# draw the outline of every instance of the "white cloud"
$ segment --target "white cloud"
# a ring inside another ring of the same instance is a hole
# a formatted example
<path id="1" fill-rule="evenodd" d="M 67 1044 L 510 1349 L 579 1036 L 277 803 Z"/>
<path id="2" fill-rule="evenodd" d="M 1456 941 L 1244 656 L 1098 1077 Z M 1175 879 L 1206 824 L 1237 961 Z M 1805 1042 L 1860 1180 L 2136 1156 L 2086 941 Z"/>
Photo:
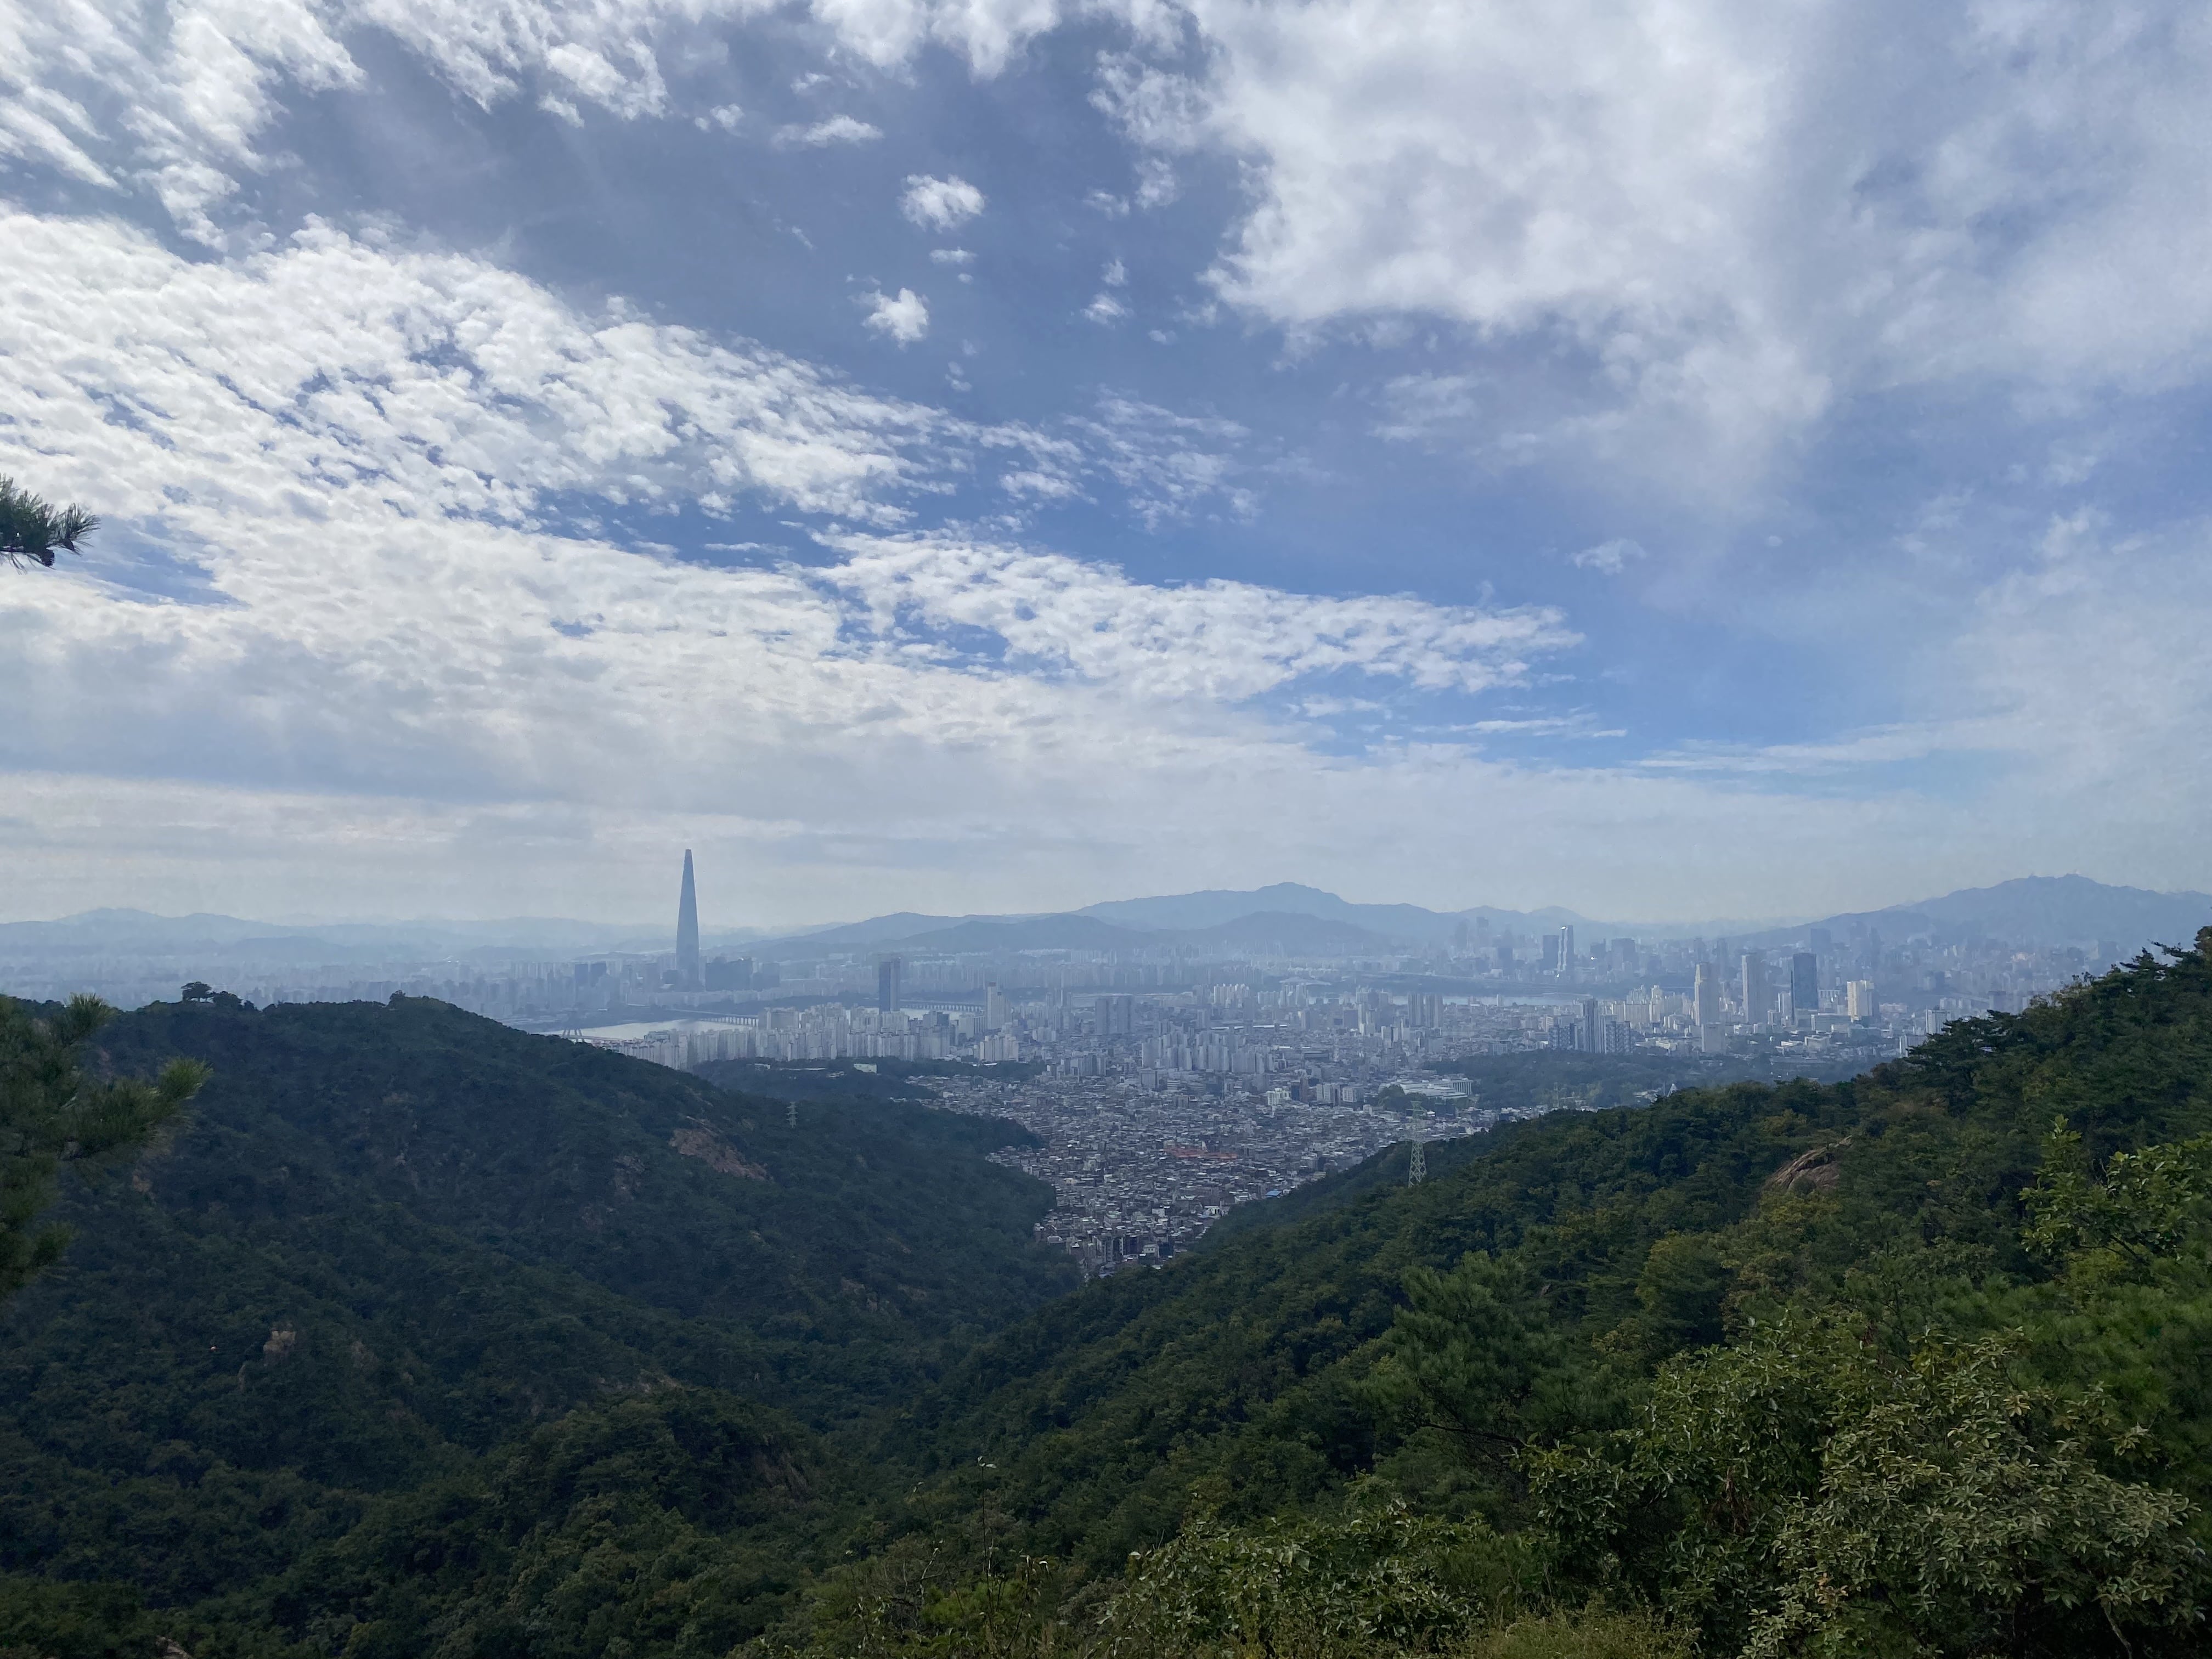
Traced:
<path id="1" fill-rule="evenodd" d="M 1138 170 L 1139 180 L 1135 198 L 1136 206 L 1149 211 L 1174 203 L 1180 194 L 1181 185 L 1172 165 L 1164 157 L 1155 155 L 1141 158 Z"/>
<path id="2" fill-rule="evenodd" d="M 1102 290 L 1085 307 L 1083 314 L 1091 321 L 1103 325 L 1120 321 L 1129 314 L 1127 306 L 1114 295 Z"/>
<path id="3" fill-rule="evenodd" d="M 864 325 L 872 331 L 884 334 L 902 347 L 926 337 L 930 322 L 927 303 L 909 289 L 901 288 L 894 297 L 876 292 L 862 296 L 862 303 L 869 308 Z"/>
<path id="4" fill-rule="evenodd" d="M 346 43 L 374 31 L 397 43 L 461 94 L 485 107 L 522 98 L 567 121 L 580 122 L 587 107 L 629 121 L 672 112 L 660 57 L 672 48 L 679 63 L 714 62 L 727 52 L 723 41 L 700 40 L 701 30 L 740 27 L 777 12 L 776 0 L 515 0 L 495 7 L 450 0 L 75 0 L 53 7 L 9 0 L 1 9 L 0 155 L 51 166 L 86 185 L 119 189 L 143 180 L 185 233 L 215 247 L 251 245 L 253 233 L 227 205 L 242 176 L 270 166 L 258 144 L 291 94 L 365 86 L 368 75 Z M 1073 9 L 1056 0 L 811 0 L 807 8 L 825 46 L 888 70 L 933 42 L 962 54 L 977 76 L 999 74 L 1026 40 L 1054 27 Z M 776 143 L 807 147 L 876 142 L 881 131 L 858 117 L 841 116 L 779 129 Z M 1129 12 L 1142 33 L 1158 31 L 1146 3 Z M 127 111 L 104 127 L 84 115 L 92 107 Z M 827 78 L 814 71 L 794 78 L 796 90 L 816 90 Z"/>
<path id="5" fill-rule="evenodd" d="M 773 141 L 778 148 L 817 148 L 858 145 L 877 142 L 884 136 L 879 129 L 869 123 L 842 114 L 809 125 L 791 125 L 778 128 Z"/>
<path id="6" fill-rule="evenodd" d="M 21 397 L 0 441 L 9 466 L 53 478 L 53 489 L 103 499 L 117 517 L 173 511 L 166 488 L 250 511 L 276 510 L 306 489 L 323 512 L 332 492 L 384 501 L 408 515 L 466 514 L 532 525 L 567 491 L 642 506 L 736 489 L 801 508 L 882 520 L 896 495 L 981 442 L 1018 450 L 1020 434 L 969 428 L 930 409 L 870 396 L 781 354 L 641 320 L 617 304 L 597 317 L 579 313 L 537 285 L 468 256 L 397 249 L 314 223 L 286 246 L 230 264 L 186 262 L 114 222 L 0 214 L 9 258 L 0 272 L 0 339 Z"/>
<path id="7" fill-rule="evenodd" d="M 703 115 L 695 118 L 695 125 L 704 131 L 711 125 L 726 132 L 733 132 L 742 125 L 744 115 L 742 108 L 735 104 L 714 106 Z"/>
<path id="8" fill-rule="evenodd" d="M 1618 574 L 1631 562 L 1646 557 L 1646 550 L 1632 539 L 1615 538 L 1579 550 L 1569 556 L 1569 562 L 1578 568 L 1593 569 L 1606 574 Z"/>
<path id="9" fill-rule="evenodd" d="M 1440 438 L 1466 439 L 1485 409 L 1477 395 L 1478 380 L 1471 374 L 1421 374 L 1395 376 L 1380 389 L 1386 414 L 1375 428 L 1379 435 L 1407 441 L 1432 441 Z"/>
<path id="10" fill-rule="evenodd" d="M 1097 99 L 1158 161 L 1202 149 L 1240 157 L 1257 196 L 1213 278 L 1224 299 L 1295 332 L 1436 318 L 1466 326 L 1466 357 L 1489 364 L 1504 393 L 1473 439 L 1489 447 L 1598 456 L 1724 494 L 1741 488 L 1772 452 L 1847 396 L 1930 381 L 2005 382 L 2074 394 L 2191 382 L 2212 368 L 2212 291 L 2187 275 L 2212 264 L 2212 217 L 2202 198 L 2202 157 L 2212 145 L 2212 29 L 2165 4 L 2094 16 L 2073 8 L 1814 4 L 1774 10 L 1713 0 L 1527 9 L 1498 3 L 1407 9 L 1381 0 L 1328 0 L 1289 8 L 1193 0 L 1189 12 L 1210 52 L 1194 75 L 1125 55 L 1103 59 Z"/>
<path id="11" fill-rule="evenodd" d="M 866 606 L 878 638 L 896 638 L 910 621 L 934 629 L 982 629 L 1004 641 L 1015 667 L 1118 687 L 1122 694 L 1171 703 L 1194 698 L 1239 703 L 1312 675 L 1356 672 L 1433 690 L 1482 690 L 1524 678 L 1531 656 L 1558 652 L 1577 641 L 1556 611 L 1538 608 L 1496 612 L 1436 605 L 1409 597 L 1317 598 L 1221 580 L 1169 588 L 1133 582 L 1117 569 L 1061 556 L 942 537 L 838 538 L 847 560 L 821 577 Z"/>
<path id="12" fill-rule="evenodd" d="M 941 179 L 926 175 L 908 175 L 900 203 L 902 214 L 916 226 L 941 232 L 951 230 L 981 214 L 987 199 L 978 188 L 956 175 Z"/>
<path id="13" fill-rule="evenodd" d="M 1247 468 L 1237 451 L 1250 434 L 1234 421 L 1178 414 L 1124 394 L 1109 392 L 1101 398 L 1094 416 L 1070 420 L 1068 428 L 1081 435 L 1086 457 L 1127 491 L 1133 510 L 1152 529 L 1192 516 L 1210 503 L 1237 518 L 1249 517 L 1256 509 L 1256 496 L 1237 479 Z"/>
<path id="14" fill-rule="evenodd" d="M 1205 82 L 1190 76 L 1151 64 L 1133 55 L 1108 53 L 1100 58 L 1097 86 L 1091 101 L 1117 121 L 1139 144 L 1173 151 L 1196 149 L 1214 137 L 1214 118 Z"/>
<path id="15" fill-rule="evenodd" d="M 117 181 L 87 154 L 63 126 L 71 128 L 81 138 L 93 136 L 95 131 L 81 105 L 46 88 L 31 87 L 19 98 L 0 104 L 0 154 L 27 160 L 44 161 L 77 181 L 107 189 L 117 188 Z"/>
<path id="16" fill-rule="evenodd" d="M 633 48 L 629 69 L 619 69 L 595 49 L 572 40 L 553 46 L 545 55 L 545 66 L 570 84 L 578 94 L 616 114 L 629 118 L 662 112 L 666 106 L 665 88 L 651 52 L 641 46 Z"/>
<path id="17" fill-rule="evenodd" d="M 1109 287 L 1121 287 L 1127 285 L 1127 278 L 1126 268 L 1121 259 L 1116 258 L 1110 260 L 1102 274 L 1102 281 Z"/>

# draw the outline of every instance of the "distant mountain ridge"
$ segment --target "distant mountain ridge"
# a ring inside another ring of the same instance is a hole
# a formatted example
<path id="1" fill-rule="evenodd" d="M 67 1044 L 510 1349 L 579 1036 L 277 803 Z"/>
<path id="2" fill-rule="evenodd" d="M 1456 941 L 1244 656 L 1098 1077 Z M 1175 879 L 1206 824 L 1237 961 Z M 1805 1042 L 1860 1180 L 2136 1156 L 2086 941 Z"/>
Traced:
<path id="1" fill-rule="evenodd" d="M 1416 905 L 1358 903 L 1310 886 L 1284 882 L 1247 891 L 1220 890 L 1097 903 L 1069 913 L 941 917 L 905 912 L 760 943 L 757 953 L 787 959 L 834 947 L 957 952 L 993 950 L 1108 949 L 1176 945 L 1379 951 L 1399 945 L 1446 945 L 1480 919 L 1499 932 L 1540 933 L 1571 926 L 1602 932 L 1605 927 L 1557 906 L 1525 913 L 1485 906 L 1445 914 Z"/>
<path id="2" fill-rule="evenodd" d="M 2078 875 L 2021 878 L 1918 902 L 1780 926 L 1717 922 L 1690 927 L 1594 921 L 1558 906 L 1523 912 L 1482 905 L 1445 913 L 1408 903 L 1360 903 L 1299 883 L 1108 901 L 1066 912 L 951 915 L 906 911 L 763 939 L 750 930 L 716 929 L 704 941 L 710 952 L 736 951 L 785 960 L 837 951 L 896 950 L 951 954 L 1061 949 L 1111 950 L 1172 945 L 1347 954 L 1447 945 L 1479 922 L 1524 937 L 1572 926 L 1586 940 L 1626 934 L 1646 939 L 1699 932 L 1756 949 L 1802 943 L 1814 927 L 1840 937 L 1863 927 L 1898 942 L 1921 933 L 1942 939 L 1985 937 L 2029 946 L 2109 942 L 2129 954 L 2154 942 L 2185 942 L 2212 919 L 2212 896 L 2108 885 Z M 672 947 L 672 931 L 539 917 L 476 922 L 281 924 L 204 913 L 172 918 L 131 909 L 98 909 L 54 921 L 0 923 L 0 957 L 114 954 L 238 953 L 325 962 L 390 960 L 403 953 L 489 957 L 503 953 L 648 953 Z"/>
<path id="3" fill-rule="evenodd" d="M 1416 905 L 1357 903 L 1318 889 L 1286 882 L 1246 891 L 1219 890 L 1103 902 L 1054 915 L 936 917 L 905 913 L 760 944 L 759 953 L 788 958 L 832 946 L 955 952 L 1003 950 L 1134 948 L 1170 943 L 1260 947 L 1274 943 L 1289 951 L 1377 951 L 1395 945 L 1444 946 L 1480 919 L 1497 933 L 1536 933 L 1572 926 L 1588 939 L 1624 935 L 1650 937 L 1655 930 L 1632 923 L 1595 921 L 1559 906 L 1523 912 L 1485 906 L 1441 913 Z M 1989 937 L 2029 946 L 2108 942 L 2130 953 L 2155 941 L 2185 942 L 2212 919 L 2212 896 L 2112 886 L 2073 875 L 2022 878 L 1920 902 L 1778 927 L 1711 922 L 1702 931 L 1759 949 L 1803 941 L 1814 927 L 1841 936 L 1863 925 L 1897 941 L 1925 933 L 1941 938 Z M 1694 930 L 1676 926 L 1663 929 L 1672 938 Z"/>
<path id="4" fill-rule="evenodd" d="M 2212 895 L 2192 891 L 2168 892 L 2108 885 L 2079 876 L 2017 878 L 1984 888 L 1961 890 L 1934 899 L 1868 912 L 1844 913 L 1803 925 L 1746 936 L 1743 943 L 1756 947 L 1801 940 L 1814 927 L 1841 939 L 1856 927 L 1872 929 L 1894 943 L 1923 933 L 1942 940 L 1983 937 L 2023 945 L 2058 946 L 2072 944 L 2109 943 L 2128 955 L 2154 943 L 2187 945 L 2200 927 L 2212 924 Z"/>
<path id="5" fill-rule="evenodd" d="M 1408 903 L 1381 904 L 1353 902 L 1323 890 L 1284 882 L 1244 892 L 1214 890 L 1177 896 L 1111 902 L 1089 906 L 1077 913 L 1130 927 L 1181 931 L 1220 927 L 1255 914 L 1300 915 L 1345 924 L 1387 939 L 1404 939 L 1423 943 L 1449 943 L 1460 925 L 1486 919 L 1494 927 L 1541 930 L 1592 925 L 1577 913 L 1553 906 L 1528 913 L 1482 907 L 1443 914 Z"/>
<path id="6" fill-rule="evenodd" d="M 237 951 L 334 962 L 392 960 L 395 957 L 528 951 L 650 951 L 657 947 L 653 930 L 639 925 L 597 923 L 572 919 L 527 917 L 462 921 L 282 923 L 203 912 L 173 917 L 137 909 L 108 907 L 50 921 L 0 921 L 0 956 L 28 954 L 56 956 L 121 952 L 144 955 Z M 712 941 L 726 945 L 752 935 L 725 928 Z"/>

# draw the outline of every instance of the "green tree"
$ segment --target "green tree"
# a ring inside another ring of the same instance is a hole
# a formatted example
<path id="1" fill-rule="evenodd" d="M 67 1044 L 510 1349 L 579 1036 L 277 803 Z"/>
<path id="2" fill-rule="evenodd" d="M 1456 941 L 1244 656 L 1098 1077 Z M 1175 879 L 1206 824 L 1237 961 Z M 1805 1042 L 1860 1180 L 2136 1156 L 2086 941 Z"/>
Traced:
<path id="1" fill-rule="evenodd" d="M 1437 1651 L 1471 1632 L 1522 1612 L 1540 1590 L 1541 1564 L 1527 1540 L 1502 1536 L 1480 1521 L 1457 1522 L 1413 1514 L 1385 1486 L 1355 1486 L 1342 1513 L 1330 1517 L 1283 1516 L 1253 1528 L 1233 1528 L 1200 1519 L 1164 1547 L 1130 1559 L 1127 1583 L 1103 1617 L 1106 1652 L 1154 1659 L 1244 1659 L 1244 1656 L 1375 1656 Z"/>
<path id="2" fill-rule="evenodd" d="M 19 568 L 27 560 L 50 568 L 55 562 L 56 550 L 79 552 L 79 541 L 98 527 L 99 520 L 77 506 L 56 507 L 33 493 L 19 487 L 12 477 L 0 477 L 0 558 Z"/>
<path id="3" fill-rule="evenodd" d="M 1470 1460 L 1507 1468 L 1527 1447 L 1603 1413 L 1606 1380 L 1595 1375 L 1586 1356 L 1556 1328 L 1522 1263 L 1471 1252 L 1449 1273 L 1415 1266 L 1404 1277 L 1407 1305 L 1400 1308 L 1363 1393 L 1376 1409 L 1402 1431 L 1437 1429 L 1448 1434 Z"/>
<path id="4" fill-rule="evenodd" d="M 1962 1342 L 1929 1336 L 1899 1358 L 1894 1334 L 1870 1329 L 1863 1315 L 1841 1310 L 1763 1325 L 1740 1346 L 1679 1358 L 1662 1366 L 1645 1419 L 1628 1429 L 1529 1458 L 1540 1513 L 1593 1583 L 1622 1583 L 1703 1627 L 1709 1646 L 1752 1656 L 2112 1655 L 2197 1624 L 2203 1565 L 2185 1498 L 2115 1473 L 2143 1460 L 2146 1437 L 2098 1395 L 2077 1400 L 2019 1376 L 2015 1335 Z"/>
<path id="5" fill-rule="evenodd" d="M 116 1011 L 95 997 L 81 994 L 50 1018 L 40 1018 L 13 999 L 0 998 L 0 1301 L 8 1297 L 57 1258 L 68 1242 L 68 1230 L 57 1224 L 39 1225 L 39 1218 L 54 1200 L 60 1167 L 133 1151 L 177 1115 L 207 1077 L 207 1068 L 197 1060 L 173 1060 L 153 1083 L 134 1079 L 94 1079 L 82 1066 L 85 1046 Z"/>
<path id="6" fill-rule="evenodd" d="M 2181 1633 L 2192 1649 L 2203 1559 L 2188 1528 L 2190 1504 L 2180 1495 L 2111 1474 L 2100 1463 L 2130 1463 L 2144 1437 L 2096 1397 L 2074 1401 L 2015 1380 L 2011 1343 L 1996 1339 L 1966 1346 L 1929 1345 L 1865 1392 L 1823 1449 L 1819 1492 L 1784 1508 L 1776 1553 L 1788 1575 L 1778 1607 L 1760 1619 L 1745 1650 L 1747 1659 L 1806 1656 L 2133 1652 L 2147 1636 Z"/>
<path id="7" fill-rule="evenodd" d="M 2113 1156 L 2100 1179 L 2093 1173 L 2081 1137 L 2061 1117 L 2046 1139 L 2045 1166 L 2036 1184 L 2022 1194 L 2033 1220 L 2022 1236 L 2029 1249 L 2051 1261 L 2084 1254 L 2105 1254 L 2128 1270 L 2141 1272 L 2157 1258 L 2172 1255 L 2192 1233 L 2203 1231 L 2208 1193 L 2207 1166 L 2212 1164 L 2212 1134 Z"/>

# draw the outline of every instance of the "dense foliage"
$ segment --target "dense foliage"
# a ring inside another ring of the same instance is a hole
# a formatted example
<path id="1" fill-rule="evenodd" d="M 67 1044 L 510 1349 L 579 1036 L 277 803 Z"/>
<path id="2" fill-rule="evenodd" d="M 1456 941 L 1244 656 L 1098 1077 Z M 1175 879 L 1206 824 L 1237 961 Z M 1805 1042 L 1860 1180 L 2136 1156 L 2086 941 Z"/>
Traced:
<path id="1" fill-rule="evenodd" d="M 171 1060 L 151 1083 L 134 1078 L 89 1078 L 82 1068 L 86 1045 L 113 1016 L 113 1010 L 93 996 L 81 994 L 62 1007 L 42 1011 L 0 997 L 0 1303 L 58 1259 L 70 1237 L 66 1227 L 43 1218 L 55 1200 L 57 1178 L 65 1163 L 84 1172 L 105 1158 L 139 1147 L 173 1121 L 204 1080 L 204 1069 L 189 1060 Z"/>
<path id="2" fill-rule="evenodd" d="M 775 1106 L 416 1004 L 340 1011 L 155 1011 L 115 1057 L 181 1051 L 215 1061 L 200 1127 L 141 1172 L 148 1190 L 83 1196 L 101 1221 L 8 1316 L 0 1654 L 319 1654 L 1286 1655 L 2145 1655 L 2201 1650 L 2212 1510 L 2212 930 L 2191 951 L 2147 957 L 2025 1012 L 1959 1024 L 1905 1059 L 1844 1084 L 1736 1085 L 1510 1127 L 1420 1186 L 1356 1184 L 1167 1266 L 1048 1298 L 1055 1269 L 1023 1241 L 1042 1195 L 977 1156 L 1000 1130 L 886 1100 Z"/>
<path id="3" fill-rule="evenodd" d="M 187 1131 L 124 1179 L 74 1193 L 60 1213 L 80 1234 L 61 1264 L 0 1312 L 0 1571 L 53 1582 L 115 1584 L 160 1607 L 223 1604 L 223 1620 L 301 1639 L 353 1615 L 304 1610 L 286 1585 L 325 1547 L 416 1553 L 408 1529 L 438 1504 L 513 1514 L 501 1485 L 532 1434 L 590 1440 L 641 1401 L 746 1422 L 779 1467 L 811 1468 L 813 1434 L 907 1393 L 982 1330 L 1072 1285 L 1064 1260 L 1030 1242 L 1049 1189 L 981 1156 L 1022 1130 L 890 1102 L 816 1100 L 798 1110 L 581 1045 L 527 1036 L 427 1000 L 251 1009 L 229 1000 L 153 1006 L 103 1033 L 105 1066 L 126 1073 L 179 1053 L 212 1068 Z M 559 1509 L 504 1523 L 520 1540 L 583 1523 Z M 456 1570 L 448 1564 L 400 1598 L 441 1607 Z M 668 1493 L 648 1480 L 628 1500 L 660 1516 Z M 769 1493 L 818 1492 L 818 1477 L 769 1481 Z M 868 1485 L 863 1470 L 832 1485 L 848 1496 Z M 356 1583 L 341 1606 L 369 1607 Z"/>

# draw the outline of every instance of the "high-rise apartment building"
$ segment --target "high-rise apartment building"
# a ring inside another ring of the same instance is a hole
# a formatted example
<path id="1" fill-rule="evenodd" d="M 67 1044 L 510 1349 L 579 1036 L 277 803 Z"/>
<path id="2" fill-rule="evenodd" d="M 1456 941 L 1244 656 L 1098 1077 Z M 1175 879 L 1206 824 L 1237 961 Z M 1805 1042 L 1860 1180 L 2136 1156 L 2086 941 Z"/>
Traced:
<path id="1" fill-rule="evenodd" d="M 1793 954 L 1790 961 L 1790 994 L 1793 1019 L 1819 1012 L 1818 957 L 1814 952 L 1802 951 Z"/>
<path id="2" fill-rule="evenodd" d="M 986 983 L 983 1022 L 985 1030 L 995 1032 L 1002 1030 L 1007 1023 L 1007 1008 L 1005 997 L 999 984 L 995 981 Z"/>
<path id="3" fill-rule="evenodd" d="M 1846 1016 L 1854 1020 L 1876 1018 L 1878 1015 L 1873 981 L 1856 980 L 1846 982 Z"/>
<path id="4" fill-rule="evenodd" d="M 878 965 L 878 1005 L 879 1012 L 897 1012 L 901 1007 L 901 982 L 903 959 L 894 955 L 880 959 Z"/>
<path id="5" fill-rule="evenodd" d="M 1700 1027 L 1718 1025 L 1722 1018 L 1722 994 L 1719 976 L 1716 965 L 1704 961 L 1695 963 L 1692 1012 L 1694 1021 Z"/>
<path id="6" fill-rule="evenodd" d="M 1740 996 L 1745 1020 L 1754 1024 L 1765 1023 L 1772 1014 L 1771 994 L 1767 983 L 1765 958 L 1763 952 L 1745 952 L 1741 958 Z"/>
<path id="7" fill-rule="evenodd" d="M 700 989 L 702 983 L 698 917 L 692 852 L 686 848 L 684 858 L 677 930 L 677 969 L 678 987 L 687 990 Z"/>
<path id="8" fill-rule="evenodd" d="M 1585 1053 L 1599 1053 L 1604 1050 L 1603 1033 L 1601 1028 L 1597 1001 L 1595 998 L 1585 997 L 1580 1000 L 1578 1046 Z"/>
<path id="9" fill-rule="evenodd" d="M 1559 929 L 1559 969 L 1563 975 L 1571 975 L 1577 968 L 1574 928 L 1570 925 Z"/>

